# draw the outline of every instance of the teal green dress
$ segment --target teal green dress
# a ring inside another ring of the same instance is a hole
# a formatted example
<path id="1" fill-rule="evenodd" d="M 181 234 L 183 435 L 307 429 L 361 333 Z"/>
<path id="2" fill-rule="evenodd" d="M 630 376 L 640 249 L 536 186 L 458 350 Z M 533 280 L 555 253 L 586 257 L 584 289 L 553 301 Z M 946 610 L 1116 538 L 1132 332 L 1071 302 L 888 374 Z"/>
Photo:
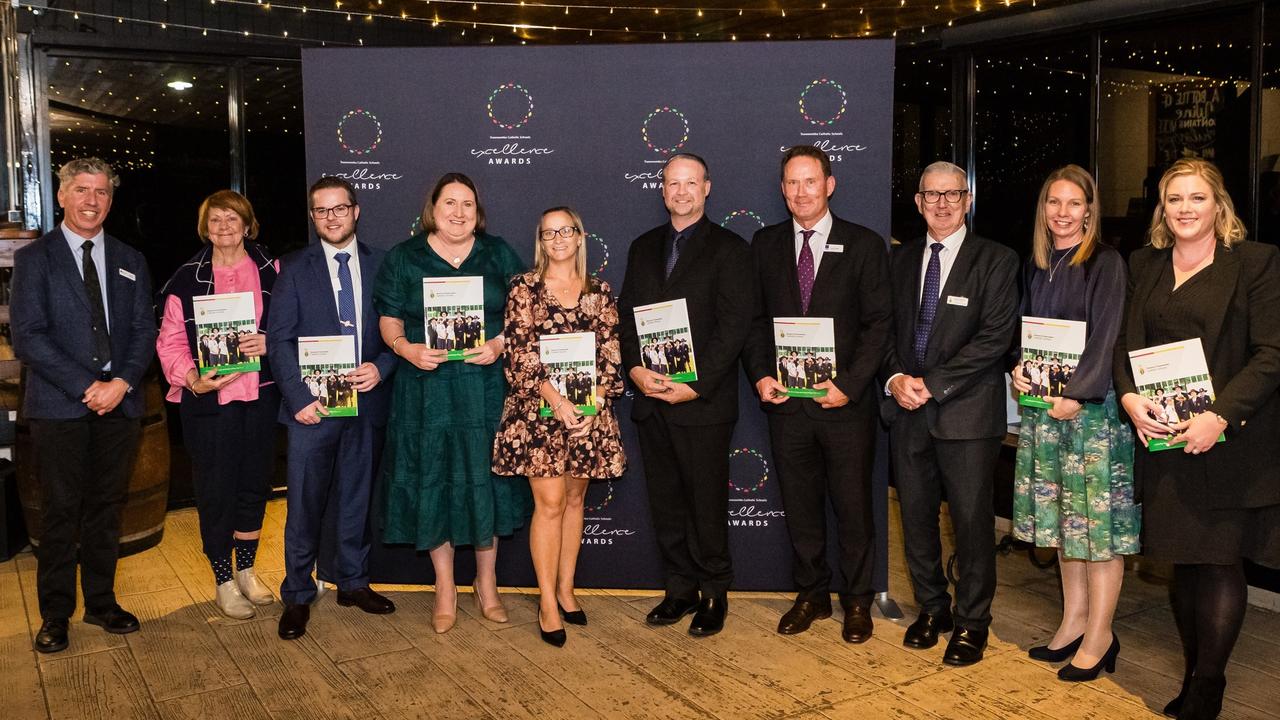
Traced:
<path id="1" fill-rule="evenodd" d="M 414 545 L 419 550 L 432 549 L 444 543 L 490 547 L 494 537 L 510 535 L 529 518 L 533 502 L 526 479 L 492 474 L 491 449 L 502 411 L 506 388 L 501 360 L 484 367 L 454 360 L 426 372 L 401 359 L 395 373 L 386 445 L 382 460 L 383 542 Z M 425 234 L 417 235 L 391 249 L 375 282 L 374 303 L 379 315 L 403 320 L 407 342 L 424 343 L 425 336 L 422 282 L 423 277 L 483 276 L 485 339 L 502 334 L 506 297 L 511 279 L 526 269 L 523 262 L 503 239 L 478 232 L 470 254 L 456 270 L 428 246 Z"/>

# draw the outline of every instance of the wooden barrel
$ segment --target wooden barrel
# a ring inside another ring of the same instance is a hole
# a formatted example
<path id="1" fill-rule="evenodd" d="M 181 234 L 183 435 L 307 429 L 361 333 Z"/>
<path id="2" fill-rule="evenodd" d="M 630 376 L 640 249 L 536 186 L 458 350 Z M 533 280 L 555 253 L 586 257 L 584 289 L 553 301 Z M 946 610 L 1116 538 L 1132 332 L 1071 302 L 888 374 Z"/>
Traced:
<path id="1" fill-rule="evenodd" d="M 138 452 L 129 481 L 127 502 L 121 514 L 120 557 L 138 553 L 156 546 L 162 540 L 167 506 L 169 482 L 170 449 L 163 393 L 159 377 L 150 373 L 143 381 L 141 391 L 145 393 L 145 406 Z M 42 527 L 37 463 L 29 426 L 19 410 L 15 452 L 19 491 L 29 538 L 33 546 L 38 545 Z"/>

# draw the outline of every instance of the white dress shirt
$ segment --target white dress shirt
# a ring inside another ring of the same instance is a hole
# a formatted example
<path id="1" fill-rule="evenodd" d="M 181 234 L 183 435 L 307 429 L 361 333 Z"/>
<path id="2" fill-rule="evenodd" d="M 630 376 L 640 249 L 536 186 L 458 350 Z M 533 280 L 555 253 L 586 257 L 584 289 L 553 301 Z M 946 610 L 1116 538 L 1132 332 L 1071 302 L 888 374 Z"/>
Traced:
<path id="1" fill-rule="evenodd" d="M 811 229 L 815 231 L 809 239 L 809 245 L 814 258 L 814 275 L 816 280 L 817 272 L 830 235 L 831 229 L 833 223 L 831 214 L 829 210 Z M 804 241 L 804 237 L 801 233 L 806 229 L 793 219 L 794 244 L 795 258 L 798 264 Z"/>
<path id="2" fill-rule="evenodd" d="M 90 240 L 94 243 L 90 257 L 97 271 L 108 335 L 111 329 L 111 312 L 108 289 L 109 279 L 106 273 L 105 254 L 105 231 L 100 228 L 96 235 L 91 238 L 86 238 L 74 232 L 63 222 L 61 226 L 64 236 L 75 259 L 77 269 L 83 281 L 83 268 L 84 252 L 82 245 L 86 240 Z M 111 363 L 107 362 L 102 369 L 107 371 L 111 371 Z"/>
<path id="3" fill-rule="evenodd" d="M 320 241 L 325 256 L 336 310 L 338 306 L 338 294 L 341 288 L 338 272 L 340 265 L 335 256 L 340 252 L 346 252 L 351 256 L 347 264 L 351 275 L 352 291 L 354 295 L 356 319 L 356 338 L 362 338 L 362 284 L 357 242 L 355 236 L 344 248 L 338 248 L 327 242 Z"/>
<path id="4" fill-rule="evenodd" d="M 926 235 L 925 249 L 923 254 L 920 274 L 919 293 L 922 297 L 925 279 L 932 254 L 931 245 L 936 242 L 941 242 L 944 247 L 939 253 L 940 267 L 939 293 L 945 287 L 948 276 L 960 248 L 966 238 L 966 227 L 962 225 L 959 229 L 950 235 L 940 240 L 934 238 L 930 235 Z"/>

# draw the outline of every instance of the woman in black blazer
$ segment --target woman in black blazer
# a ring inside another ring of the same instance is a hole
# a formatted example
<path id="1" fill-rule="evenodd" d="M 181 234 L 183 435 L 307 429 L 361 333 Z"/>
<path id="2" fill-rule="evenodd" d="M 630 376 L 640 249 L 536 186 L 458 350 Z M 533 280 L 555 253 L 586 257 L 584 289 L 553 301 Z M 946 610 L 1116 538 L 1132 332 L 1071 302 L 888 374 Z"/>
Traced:
<path id="1" fill-rule="evenodd" d="M 1131 255 L 1127 306 L 1114 357 L 1114 385 L 1143 445 L 1156 436 L 1187 444 L 1180 450 L 1135 453 L 1135 476 L 1144 506 L 1144 553 L 1149 557 L 1174 563 L 1173 605 L 1187 665 L 1181 692 L 1164 710 L 1179 718 L 1214 718 L 1221 708 L 1225 668 L 1243 621 L 1248 591 L 1241 558 L 1280 568 L 1280 397 L 1280 254 L 1274 246 L 1244 241 L 1245 233 L 1217 168 L 1202 159 L 1176 161 L 1159 182 L 1160 201 L 1150 227 L 1150 245 Z M 1128 360 L 1128 351 L 1198 337 L 1203 346 L 1214 393 L 1206 412 L 1166 425 L 1164 410 L 1139 393 Z"/>

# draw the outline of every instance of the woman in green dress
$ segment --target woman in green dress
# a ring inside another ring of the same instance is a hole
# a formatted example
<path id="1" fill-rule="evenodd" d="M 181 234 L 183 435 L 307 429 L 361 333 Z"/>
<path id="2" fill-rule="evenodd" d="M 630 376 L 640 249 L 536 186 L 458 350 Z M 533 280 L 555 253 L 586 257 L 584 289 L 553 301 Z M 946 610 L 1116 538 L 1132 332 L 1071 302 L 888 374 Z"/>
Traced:
<path id="1" fill-rule="evenodd" d="M 1111 628 L 1124 572 L 1124 556 L 1139 551 L 1140 509 L 1134 501 L 1132 432 L 1119 413 L 1112 381 L 1112 355 L 1123 313 L 1126 284 L 1125 262 L 1115 250 L 1099 242 L 1099 200 L 1093 178 L 1082 168 L 1071 164 L 1051 173 L 1041 189 L 1031 254 L 1024 271 L 1022 315 L 1085 322 L 1086 344 L 1074 370 L 1064 377 L 1061 370 L 1051 370 L 1050 409 L 1024 407 L 1014 475 L 1014 537 L 1040 546 L 1057 548 L 1064 600 L 1063 615 L 1056 633 L 1047 645 L 1030 649 L 1031 658 L 1054 662 L 1072 660 L 1057 673 L 1062 680 L 1091 681 L 1103 668 L 1112 671 L 1120 645 Z M 1018 364 L 1012 371 L 1016 390 L 1031 394 L 1032 384 Z"/>
<path id="2" fill-rule="evenodd" d="M 448 173 L 437 182 L 422 213 L 423 232 L 391 249 L 375 283 L 374 300 L 384 341 L 402 359 L 396 373 L 383 465 L 384 505 L 383 541 L 429 550 L 435 575 L 436 599 L 432 622 L 437 633 L 447 632 L 456 620 L 457 592 L 453 573 L 454 546 L 474 546 L 476 559 L 475 601 L 483 616 L 499 623 L 508 619 L 497 590 L 496 566 L 497 538 L 514 532 L 529 517 L 532 502 L 528 482 L 491 473 L 491 447 L 504 404 L 505 386 L 500 359 L 504 349 L 503 314 L 509 281 L 525 267 L 504 239 L 484 233 L 484 213 L 473 182 L 464 174 Z M 449 349 L 436 337 L 427 338 L 423 279 L 480 277 L 483 285 L 482 338 L 478 331 L 458 331 L 459 307 L 448 308 L 446 316 L 455 318 L 451 344 L 458 347 L 461 338 L 475 338 L 462 360 L 447 361 Z"/>

